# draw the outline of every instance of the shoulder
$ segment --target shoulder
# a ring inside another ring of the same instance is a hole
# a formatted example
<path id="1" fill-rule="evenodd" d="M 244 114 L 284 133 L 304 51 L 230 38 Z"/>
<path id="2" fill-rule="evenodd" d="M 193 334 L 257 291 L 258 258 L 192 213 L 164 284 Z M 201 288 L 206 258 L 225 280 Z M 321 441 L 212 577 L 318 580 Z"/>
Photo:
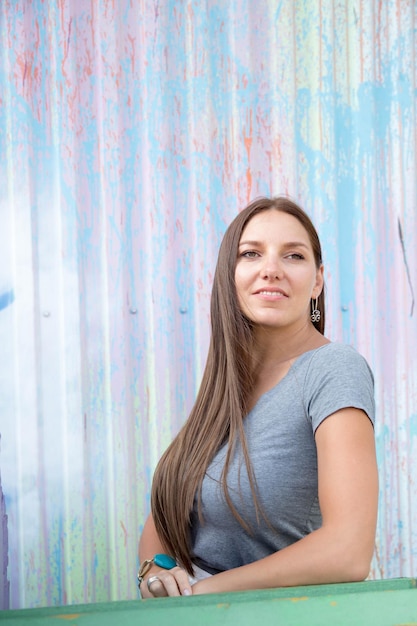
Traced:
<path id="1" fill-rule="evenodd" d="M 372 371 L 366 360 L 356 349 L 349 345 L 338 343 L 328 343 L 310 353 L 306 363 L 304 382 L 304 398 L 307 405 L 307 410 L 309 414 L 317 412 L 324 418 L 326 411 L 332 412 L 337 409 L 348 407 L 362 408 L 374 423 L 374 380 Z"/>
<path id="2" fill-rule="evenodd" d="M 346 368 L 365 372 L 373 379 L 373 373 L 367 361 L 353 346 L 346 344 L 330 342 L 306 354 L 310 357 L 307 364 L 309 371 L 313 368 L 322 368 L 326 371 L 332 372 Z"/>

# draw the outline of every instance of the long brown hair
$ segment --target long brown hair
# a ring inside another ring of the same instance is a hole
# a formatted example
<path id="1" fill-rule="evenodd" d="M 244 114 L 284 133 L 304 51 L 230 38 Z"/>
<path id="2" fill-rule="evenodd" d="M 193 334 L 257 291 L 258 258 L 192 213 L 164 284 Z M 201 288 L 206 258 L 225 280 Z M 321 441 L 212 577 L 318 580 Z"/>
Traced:
<path id="1" fill-rule="evenodd" d="M 227 229 L 220 247 L 211 296 L 211 337 L 206 365 L 197 397 L 187 421 L 159 461 L 153 479 L 151 498 L 151 509 L 157 532 L 165 550 L 174 557 L 192 575 L 192 551 L 190 543 L 190 518 L 197 495 L 198 509 L 201 518 L 200 499 L 202 482 L 207 468 L 217 451 L 227 442 L 227 453 L 221 479 L 224 496 L 234 516 L 247 531 L 251 530 L 233 505 L 228 490 L 226 479 L 237 441 L 241 443 L 258 519 L 261 513 L 256 496 L 256 486 L 243 429 L 243 421 L 247 411 L 248 396 L 253 385 L 252 370 L 253 325 L 240 310 L 235 285 L 235 270 L 241 236 L 246 225 L 254 215 L 267 210 L 274 209 L 294 216 L 306 229 L 311 243 L 317 269 L 322 263 L 321 247 L 317 233 L 309 217 L 297 204 L 285 197 L 257 199 L 240 212 Z M 324 288 L 319 297 L 320 321 L 313 324 L 324 335 L 325 317 Z"/>

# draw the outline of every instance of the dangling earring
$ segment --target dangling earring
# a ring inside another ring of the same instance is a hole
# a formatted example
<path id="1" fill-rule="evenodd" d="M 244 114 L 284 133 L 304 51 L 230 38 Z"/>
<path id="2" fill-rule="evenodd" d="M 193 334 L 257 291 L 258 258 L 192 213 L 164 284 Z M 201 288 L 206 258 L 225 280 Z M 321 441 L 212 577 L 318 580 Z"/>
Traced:
<path id="1" fill-rule="evenodd" d="M 318 322 L 320 321 L 321 315 L 320 310 L 316 307 L 318 307 L 318 298 L 316 298 L 314 303 L 313 304 L 313 299 L 311 299 L 311 311 L 312 309 L 311 316 L 311 320 L 313 323 Z"/>

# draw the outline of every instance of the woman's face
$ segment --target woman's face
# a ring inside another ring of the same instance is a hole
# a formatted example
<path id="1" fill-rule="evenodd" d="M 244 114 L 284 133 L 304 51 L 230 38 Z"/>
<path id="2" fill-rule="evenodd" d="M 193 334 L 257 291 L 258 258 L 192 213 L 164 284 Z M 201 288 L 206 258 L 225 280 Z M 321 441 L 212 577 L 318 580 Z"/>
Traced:
<path id="1" fill-rule="evenodd" d="M 235 275 L 235 279 L 238 299 L 242 312 L 254 323 L 270 327 L 294 329 L 309 322 L 310 308 L 310 300 L 319 297 L 323 287 L 323 267 L 317 269 L 309 236 L 303 225 L 294 216 L 272 209 L 258 213 L 247 223 L 240 240 Z"/>

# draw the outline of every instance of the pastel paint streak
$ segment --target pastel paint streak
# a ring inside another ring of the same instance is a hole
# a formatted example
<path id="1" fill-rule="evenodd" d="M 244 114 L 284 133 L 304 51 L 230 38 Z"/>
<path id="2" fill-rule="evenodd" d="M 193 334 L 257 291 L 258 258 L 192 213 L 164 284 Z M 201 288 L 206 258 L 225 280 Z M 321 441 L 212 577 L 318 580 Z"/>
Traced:
<path id="1" fill-rule="evenodd" d="M 0 610 L 5 610 L 9 609 L 10 595 L 10 583 L 8 579 L 8 566 L 9 562 L 8 555 L 8 516 L 7 516 L 5 500 L 2 489 L 1 478 L 1 472 L 0 474 Z"/>
<path id="2" fill-rule="evenodd" d="M 328 335 L 354 344 L 368 359 L 376 375 L 377 444 L 381 478 L 380 514 L 373 577 L 417 575 L 415 422 L 417 385 L 416 328 L 412 305 L 417 273 L 415 195 L 416 148 L 413 44 L 416 25 L 412 2 L 351 3 L 253 0 L 193 2 L 92 3 L 93 1 L 2 5 L 1 93 L 0 132 L 1 240 L 1 281 L 8 294 L 0 314 L 1 376 L 5 389 L 0 420 L 3 442 L 1 469 L 8 514 L 10 603 L 14 607 L 136 598 L 137 537 L 148 513 L 151 479 L 157 460 L 188 415 L 202 375 L 209 338 L 210 294 L 218 246 L 227 225 L 248 200 L 261 194 L 289 193 L 304 205 L 318 226 L 323 243 L 328 289 Z"/>

